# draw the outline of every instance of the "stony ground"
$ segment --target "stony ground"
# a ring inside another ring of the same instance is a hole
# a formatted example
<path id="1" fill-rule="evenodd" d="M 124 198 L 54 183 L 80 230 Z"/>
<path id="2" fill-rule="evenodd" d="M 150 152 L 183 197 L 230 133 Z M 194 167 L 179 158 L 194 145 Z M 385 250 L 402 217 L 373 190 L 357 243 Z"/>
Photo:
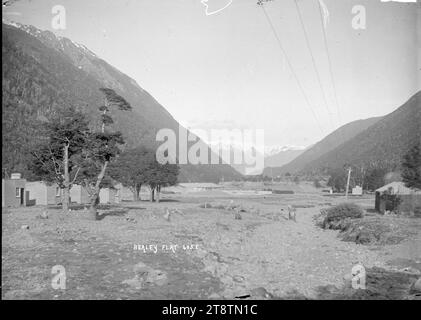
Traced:
<path id="1" fill-rule="evenodd" d="M 167 195 L 162 203 L 128 202 L 118 207 L 102 210 L 101 221 L 90 221 L 86 210 L 74 210 L 65 215 L 57 209 L 48 208 L 48 220 L 39 216 L 46 208 L 38 207 L 2 210 L 2 299 L 229 299 L 287 299 L 382 298 L 399 299 L 419 297 L 408 295 L 411 285 L 421 273 L 421 219 L 391 218 L 390 223 L 407 226 L 411 231 L 405 241 L 395 245 L 360 245 L 339 240 L 337 231 L 324 230 L 315 226 L 313 218 L 319 211 L 342 200 L 314 194 L 264 196 L 249 194 L 224 195 L 220 190 L 218 193 L 207 192 L 184 195 Z M 344 290 L 344 278 L 358 262 L 367 268 L 370 287 L 365 296 Z M 57 265 L 64 266 L 66 274 L 66 289 L 52 289 L 52 282 L 55 277 L 51 269 Z M 289 203 L 297 208 L 297 222 L 288 220 L 286 208 Z M 232 205 L 241 205 L 240 219 L 235 219 L 236 211 L 222 208 Z M 374 199 L 362 198 L 357 201 L 364 206 L 370 206 Z M 165 216 L 166 208 L 172 211 L 169 221 Z"/>

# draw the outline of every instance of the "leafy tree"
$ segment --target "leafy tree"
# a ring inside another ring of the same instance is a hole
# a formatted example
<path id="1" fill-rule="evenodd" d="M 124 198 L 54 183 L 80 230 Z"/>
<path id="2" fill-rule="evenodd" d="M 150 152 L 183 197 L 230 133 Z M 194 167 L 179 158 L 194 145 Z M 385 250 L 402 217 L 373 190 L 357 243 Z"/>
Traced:
<path id="1" fill-rule="evenodd" d="M 421 189 L 421 150 L 419 145 L 416 145 L 408 151 L 404 156 L 401 164 L 402 168 L 402 172 L 401 173 L 403 181 L 407 187 L 415 189 Z"/>
<path id="2" fill-rule="evenodd" d="M 172 164 L 162 164 L 154 159 L 149 165 L 145 173 L 145 179 L 146 183 L 149 187 L 150 191 L 150 200 L 152 203 L 155 199 L 155 193 L 156 191 L 157 201 L 158 203 L 160 200 L 160 196 L 161 188 L 177 184 L 178 179 L 179 169 L 178 165 Z"/>
<path id="3" fill-rule="evenodd" d="M 43 122 L 38 119 L 37 115 L 30 106 L 10 98 L 4 97 L 8 94 L 3 90 L 2 123 L 2 178 L 8 178 L 12 172 L 20 172 L 26 179 L 31 178 L 32 173 L 28 166 L 32 161 L 32 157 L 31 152 L 39 142 L 45 126 Z"/>
<path id="4" fill-rule="evenodd" d="M 88 135 L 88 122 L 83 114 L 73 108 L 69 108 L 54 115 L 46 125 L 44 138 L 31 152 L 33 159 L 30 164 L 30 168 L 34 176 L 44 181 L 49 182 L 56 183 L 63 191 L 62 205 L 63 211 L 67 212 L 69 208 L 70 198 L 70 189 L 76 180 L 81 169 L 80 163 L 77 160 L 82 151 L 85 146 Z"/>
<path id="5" fill-rule="evenodd" d="M 261 177 L 260 181 L 267 182 L 268 182 L 272 181 L 272 177 L 270 177 L 266 175 L 265 174 L 262 178 L 262 175 L 259 176 Z"/>
<path id="6" fill-rule="evenodd" d="M 366 182 L 366 186 L 368 190 L 373 191 L 381 187 L 385 184 L 385 177 L 389 170 L 385 169 L 387 168 L 377 167 L 379 168 L 372 168 L 368 169 L 367 174 L 365 180 Z"/>
<path id="7" fill-rule="evenodd" d="M 321 182 L 317 179 L 314 179 L 313 184 L 315 188 L 320 188 L 323 186 L 319 183 Z"/>
<path id="8" fill-rule="evenodd" d="M 345 189 L 346 181 L 346 175 L 344 171 L 340 169 L 333 169 L 335 170 L 330 170 L 329 174 L 329 178 L 327 184 L 329 186 L 336 192 L 340 192 Z"/>
<path id="9" fill-rule="evenodd" d="M 79 181 L 85 188 L 88 192 L 90 196 L 90 212 L 93 218 L 97 220 L 97 207 L 99 203 L 99 196 L 100 190 L 103 186 L 103 181 L 106 176 L 108 166 L 116 157 L 120 152 L 119 147 L 125 143 L 121 132 L 113 132 L 107 128 L 112 124 L 112 118 L 108 115 L 112 108 L 116 108 L 123 111 L 131 111 L 131 106 L 127 101 L 113 90 L 108 88 L 101 88 L 100 90 L 104 96 L 104 105 L 99 107 L 100 114 L 100 131 L 91 131 L 85 145 L 84 151 L 80 158 L 81 163 L 83 163 L 83 169 L 81 173 Z"/>
<path id="10" fill-rule="evenodd" d="M 140 201 L 139 193 L 140 195 L 141 186 L 147 182 L 147 174 L 146 172 L 155 159 L 155 155 L 153 151 L 143 147 L 127 150 L 120 154 L 116 161 L 110 165 L 109 172 L 110 176 L 117 181 L 119 181 L 124 186 L 129 188 L 132 192 L 134 201 Z"/>

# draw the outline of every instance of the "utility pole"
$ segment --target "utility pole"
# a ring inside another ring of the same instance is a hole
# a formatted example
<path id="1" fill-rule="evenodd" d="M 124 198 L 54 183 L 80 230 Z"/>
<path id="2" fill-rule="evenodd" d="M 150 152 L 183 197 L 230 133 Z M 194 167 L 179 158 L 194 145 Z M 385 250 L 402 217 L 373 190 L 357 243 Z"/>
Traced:
<path id="1" fill-rule="evenodd" d="M 352 170 L 350 166 L 348 169 L 348 175 L 346 189 L 346 199 L 348 199 L 349 186 L 350 182 L 350 178 Z"/>
<path id="2" fill-rule="evenodd" d="M 364 195 L 364 190 L 365 176 L 364 165 L 362 165 L 361 172 L 362 176 L 362 180 L 361 184 L 362 192 Z"/>

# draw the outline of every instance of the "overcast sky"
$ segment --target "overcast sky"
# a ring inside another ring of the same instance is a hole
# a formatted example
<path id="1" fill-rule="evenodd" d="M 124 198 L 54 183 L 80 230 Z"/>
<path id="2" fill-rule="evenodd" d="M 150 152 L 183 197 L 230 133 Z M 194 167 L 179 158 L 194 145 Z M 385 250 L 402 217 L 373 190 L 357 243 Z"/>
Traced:
<path id="1" fill-rule="evenodd" d="M 387 114 L 398 107 L 420 88 L 421 84 L 418 79 L 420 68 L 417 63 L 421 42 L 416 40 L 416 4 L 382 2 L 378 0 L 324 0 L 329 12 L 329 20 L 326 31 L 339 104 L 335 103 L 334 94 L 323 37 L 318 0 L 297 0 L 328 103 L 326 107 L 296 8 L 293 0 L 275 0 L 264 6 L 276 33 L 274 33 L 261 7 L 256 5 L 257 0 L 208 0 L 208 8 L 199 0 L 83 0 L 37 1 L 21 0 L 3 10 L 4 18 L 46 29 L 85 45 L 102 58 L 136 80 L 141 87 L 148 91 L 183 125 L 194 128 L 251 128 L 264 129 L 266 145 L 294 145 L 307 146 L 316 142 L 339 126 L 354 120 Z M 65 6 L 67 17 L 65 30 L 55 31 L 51 27 L 52 7 L 58 4 Z M 356 5 L 365 5 L 367 16 L 366 30 L 352 28 L 352 8 Z M 311 101 L 308 107 L 274 34 L 278 36 L 303 89 Z"/>

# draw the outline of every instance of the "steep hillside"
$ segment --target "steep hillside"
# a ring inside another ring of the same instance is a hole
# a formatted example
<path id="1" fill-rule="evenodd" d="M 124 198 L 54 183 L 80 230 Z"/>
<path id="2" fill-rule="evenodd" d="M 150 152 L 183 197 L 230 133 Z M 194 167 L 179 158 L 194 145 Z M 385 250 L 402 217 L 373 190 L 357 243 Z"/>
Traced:
<path id="1" fill-rule="evenodd" d="M 110 87 L 120 94 L 133 106 L 132 113 L 114 111 L 115 128 L 123 133 L 128 147 L 137 146 L 141 144 L 154 148 L 157 144 L 155 140 L 156 132 L 164 127 L 178 132 L 179 124 L 151 95 L 140 87 L 135 81 L 102 60 L 84 46 L 65 38 L 57 37 L 51 32 L 39 30 L 31 26 L 3 23 L 2 37 L 3 91 L 3 122 L 9 129 L 8 134 L 3 136 L 3 153 L 5 157 L 2 162 L 3 169 L 24 171 L 23 156 L 16 158 L 25 152 L 27 144 L 36 137 L 35 120 L 49 117 L 56 110 L 72 105 L 85 112 L 92 120 L 102 102 L 102 97 L 98 89 L 102 87 Z M 189 166 L 181 166 L 180 181 L 214 181 L 223 178 L 227 180 L 239 178 L 239 174 L 230 165 L 219 165 L 217 166 L 203 166 L 193 169 Z M 16 143 L 19 139 L 25 144 Z"/>
<path id="2" fill-rule="evenodd" d="M 270 176 L 272 172 L 274 176 L 284 173 L 294 173 L 303 170 L 306 166 L 319 158 L 323 155 L 333 150 L 345 142 L 351 139 L 378 121 L 381 118 L 377 117 L 364 120 L 360 120 L 352 122 L 341 127 L 313 146 L 303 152 L 303 153 L 287 164 L 281 167 L 267 168 L 263 174 Z"/>
<path id="3" fill-rule="evenodd" d="M 335 168 L 339 168 L 348 163 L 359 166 L 363 164 L 365 165 L 380 164 L 392 169 L 400 165 L 402 155 L 406 153 L 410 148 L 417 144 L 421 145 L 421 92 L 420 91 L 402 106 L 390 114 L 384 117 L 368 128 L 351 139 L 317 159 L 305 165 L 303 171 L 313 171 L 324 167 Z"/>

